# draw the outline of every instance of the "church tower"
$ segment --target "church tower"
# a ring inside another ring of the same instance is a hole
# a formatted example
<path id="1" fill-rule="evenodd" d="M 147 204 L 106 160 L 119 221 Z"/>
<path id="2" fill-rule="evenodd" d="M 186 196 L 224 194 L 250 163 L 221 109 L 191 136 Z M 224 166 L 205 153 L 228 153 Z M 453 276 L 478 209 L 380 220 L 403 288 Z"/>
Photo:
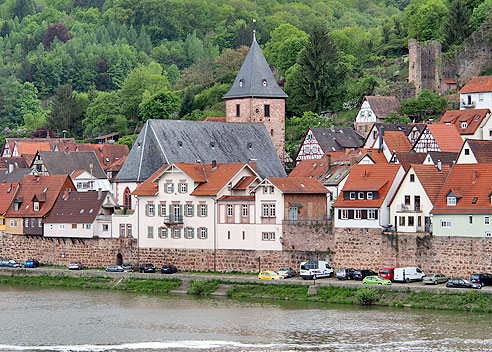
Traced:
<path id="1" fill-rule="evenodd" d="M 264 124 L 269 134 L 273 144 L 283 165 L 285 161 L 285 100 L 288 96 L 280 87 L 277 83 L 271 70 L 256 40 L 255 34 L 253 34 L 253 41 L 243 63 L 231 88 L 223 97 L 226 101 L 226 121 L 243 123 L 260 122 Z"/>

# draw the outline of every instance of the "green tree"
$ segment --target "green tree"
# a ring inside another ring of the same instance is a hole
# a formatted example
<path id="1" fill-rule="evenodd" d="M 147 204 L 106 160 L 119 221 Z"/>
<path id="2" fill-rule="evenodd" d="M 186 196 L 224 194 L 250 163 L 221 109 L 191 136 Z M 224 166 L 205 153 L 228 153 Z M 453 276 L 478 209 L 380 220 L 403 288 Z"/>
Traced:
<path id="1" fill-rule="evenodd" d="M 195 108 L 195 95 L 193 89 L 193 87 L 190 87 L 186 88 L 185 93 L 181 102 L 180 108 L 178 114 L 178 118 L 182 118 L 189 113 L 191 113 Z"/>
<path id="2" fill-rule="evenodd" d="M 286 120 L 286 147 L 290 155 L 296 155 L 301 142 L 303 137 L 307 131 L 309 127 L 329 127 L 334 124 L 333 118 L 324 117 L 310 111 L 306 111 L 300 116 L 294 116 Z"/>
<path id="3" fill-rule="evenodd" d="M 408 115 L 401 115 L 394 111 L 391 111 L 389 115 L 384 117 L 384 122 L 387 123 L 392 123 L 407 124 L 412 122 Z"/>
<path id="4" fill-rule="evenodd" d="M 492 0 L 484 0 L 480 5 L 473 9 L 473 11 L 472 15 L 470 19 L 470 26 L 472 31 L 478 30 L 487 17 L 491 12 L 492 8 Z"/>
<path id="5" fill-rule="evenodd" d="M 149 119 L 168 119 L 172 117 L 172 115 L 178 112 L 180 106 L 180 102 L 178 97 L 173 93 L 167 90 L 161 90 L 147 99 L 142 102 L 140 106 L 140 110 L 142 115 L 143 121 L 147 121 Z"/>
<path id="6" fill-rule="evenodd" d="M 41 106 L 41 102 L 38 98 L 38 92 L 36 88 L 33 84 L 29 82 L 25 82 L 22 86 L 19 97 L 18 101 L 19 107 L 19 112 L 22 117 L 27 114 L 34 114 L 42 112 Z"/>
<path id="7" fill-rule="evenodd" d="M 443 23 L 442 31 L 443 39 L 443 44 L 446 48 L 450 46 L 460 44 L 465 39 L 469 36 L 470 32 L 470 12 L 463 1 L 464 0 L 454 0 Z"/>
<path id="8" fill-rule="evenodd" d="M 417 98 L 412 98 L 405 100 L 401 103 L 401 107 L 404 114 L 406 115 L 415 117 L 415 122 L 419 122 L 428 120 L 428 119 L 436 117 L 442 114 L 447 106 L 447 99 L 443 98 L 437 93 L 433 93 L 429 90 L 423 89 L 418 94 Z"/>
<path id="9" fill-rule="evenodd" d="M 305 32 L 290 24 L 282 24 L 271 33 L 271 37 L 264 49 L 264 54 L 268 61 L 283 72 L 286 72 L 297 60 L 300 51 L 301 51 L 308 40 L 309 36 Z"/>
<path id="10" fill-rule="evenodd" d="M 116 144 L 121 145 L 127 145 L 130 150 L 131 150 L 134 141 L 133 138 L 130 136 L 123 136 L 125 137 L 121 137 L 116 143 Z"/>
<path id="11" fill-rule="evenodd" d="M 443 0 L 412 0 L 405 12 L 405 23 L 407 27 L 409 37 L 422 41 L 436 39 L 436 40 L 440 38 L 440 30 L 444 19 L 448 11 L 447 7 Z"/>
<path id="12" fill-rule="evenodd" d="M 24 120 L 24 126 L 27 130 L 28 131 L 34 131 L 44 126 L 46 126 L 47 122 L 47 115 L 50 113 L 47 111 L 38 111 L 40 112 L 28 113 L 23 116 Z"/>
<path id="13" fill-rule="evenodd" d="M 46 119 L 47 124 L 50 129 L 57 131 L 59 135 L 62 135 L 62 131 L 66 131 L 68 136 L 77 137 L 80 128 L 83 111 L 81 111 L 81 105 L 78 101 L 77 94 L 72 91 L 72 86 L 68 84 L 59 86 L 55 95 L 51 103 L 51 110 Z"/>
<path id="14" fill-rule="evenodd" d="M 121 112 L 121 100 L 116 92 L 99 92 L 96 97 L 89 105 L 87 109 L 86 116 L 83 121 L 84 133 L 87 136 L 96 136 L 117 131 L 121 134 L 126 134 L 127 130 L 127 121 Z"/>

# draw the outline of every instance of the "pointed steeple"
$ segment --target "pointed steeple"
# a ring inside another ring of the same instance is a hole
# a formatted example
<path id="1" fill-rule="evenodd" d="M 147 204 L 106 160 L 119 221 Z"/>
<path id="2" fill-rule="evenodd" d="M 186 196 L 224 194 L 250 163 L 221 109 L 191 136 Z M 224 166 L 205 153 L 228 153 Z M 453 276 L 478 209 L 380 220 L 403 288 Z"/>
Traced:
<path id="1" fill-rule="evenodd" d="M 256 39 L 255 31 L 253 31 L 253 40 L 247 55 L 230 90 L 223 96 L 224 99 L 248 97 L 285 98 L 289 96 L 283 91 L 277 83 Z"/>

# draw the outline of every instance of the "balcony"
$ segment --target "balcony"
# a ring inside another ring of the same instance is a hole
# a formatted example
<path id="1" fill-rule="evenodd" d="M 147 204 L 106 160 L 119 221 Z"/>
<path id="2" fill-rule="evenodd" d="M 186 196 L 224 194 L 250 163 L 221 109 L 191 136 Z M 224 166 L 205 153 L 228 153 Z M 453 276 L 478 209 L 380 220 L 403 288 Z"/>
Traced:
<path id="1" fill-rule="evenodd" d="M 182 224 L 183 222 L 183 216 L 179 215 L 171 215 L 169 216 L 165 216 L 164 219 L 164 223 L 167 224 Z"/>
<path id="2" fill-rule="evenodd" d="M 461 103 L 461 107 L 465 108 L 466 109 L 474 109 L 476 107 L 476 103 L 475 101 L 467 102 L 464 100 L 462 100 Z"/>
<path id="3" fill-rule="evenodd" d="M 397 205 L 397 212 L 406 212 L 417 213 L 421 213 L 422 211 L 420 205 L 415 205 L 412 207 L 411 205 L 407 205 L 403 203 Z"/>

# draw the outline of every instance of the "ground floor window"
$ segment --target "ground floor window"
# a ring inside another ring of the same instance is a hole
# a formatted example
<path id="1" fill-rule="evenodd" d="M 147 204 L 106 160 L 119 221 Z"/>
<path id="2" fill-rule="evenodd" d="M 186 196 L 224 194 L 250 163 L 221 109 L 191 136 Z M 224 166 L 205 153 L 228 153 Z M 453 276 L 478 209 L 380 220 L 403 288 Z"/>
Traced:
<path id="1" fill-rule="evenodd" d="M 442 219 L 441 222 L 441 227 L 444 228 L 450 228 L 451 226 L 451 220 L 447 219 Z"/>
<path id="2" fill-rule="evenodd" d="M 274 241 L 275 239 L 275 233 L 273 232 L 263 232 L 262 235 L 262 240 L 267 241 Z"/>

